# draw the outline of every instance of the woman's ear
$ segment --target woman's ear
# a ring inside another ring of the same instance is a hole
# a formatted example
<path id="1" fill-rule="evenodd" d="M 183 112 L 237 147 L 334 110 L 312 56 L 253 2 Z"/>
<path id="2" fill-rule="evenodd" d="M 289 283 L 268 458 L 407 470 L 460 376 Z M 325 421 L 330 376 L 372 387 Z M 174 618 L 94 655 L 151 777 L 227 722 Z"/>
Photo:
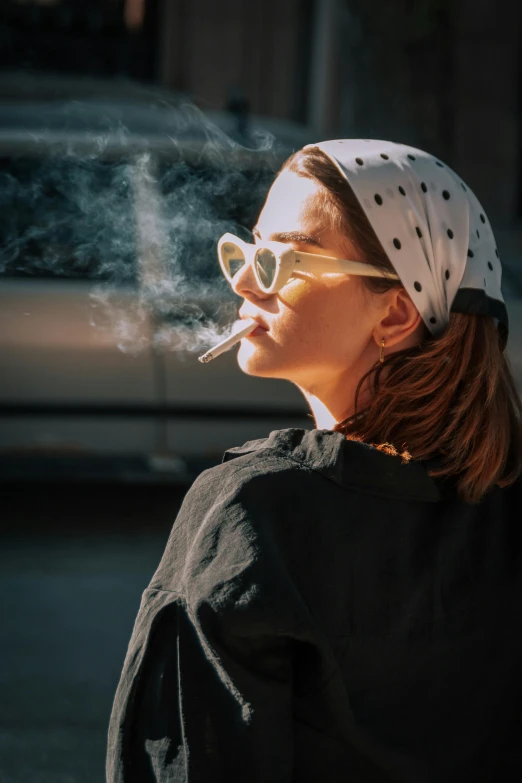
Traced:
<path id="1" fill-rule="evenodd" d="M 405 289 L 401 287 L 392 289 L 385 295 L 384 313 L 374 330 L 373 336 L 379 346 L 384 336 L 387 347 L 397 345 L 410 338 L 408 345 L 400 347 L 409 347 L 418 343 L 424 332 L 424 323 L 416 307 Z"/>

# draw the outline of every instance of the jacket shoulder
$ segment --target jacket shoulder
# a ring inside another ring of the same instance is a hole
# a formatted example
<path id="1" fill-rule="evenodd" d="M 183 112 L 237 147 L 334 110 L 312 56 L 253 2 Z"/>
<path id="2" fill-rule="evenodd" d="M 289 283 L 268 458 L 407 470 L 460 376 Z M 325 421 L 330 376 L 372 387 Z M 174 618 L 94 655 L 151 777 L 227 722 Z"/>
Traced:
<path id="1" fill-rule="evenodd" d="M 217 465 L 202 472 L 187 491 L 172 527 L 162 559 L 149 587 L 186 594 L 189 583 L 193 582 L 196 574 L 209 568 L 221 578 L 226 572 L 229 578 L 237 566 L 224 566 L 231 557 L 235 564 L 249 562 L 251 550 L 270 532 L 267 528 L 275 523 L 274 513 L 268 518 L 255 512 L 267 495 L 279 496 L 281 488 L 288 484 L 285 472 L 304 472 L 300 466 L 269 450 L 243 454 L 230 461 Z"/>

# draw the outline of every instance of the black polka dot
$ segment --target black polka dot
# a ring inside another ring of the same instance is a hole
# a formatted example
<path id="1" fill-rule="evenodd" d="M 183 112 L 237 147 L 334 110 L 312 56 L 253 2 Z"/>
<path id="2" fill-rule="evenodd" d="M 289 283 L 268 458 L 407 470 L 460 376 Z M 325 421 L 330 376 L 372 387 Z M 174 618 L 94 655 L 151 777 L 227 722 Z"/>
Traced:
<path id="1" fill-rule="evenodd" d="M 422 234 L 420 228 L 418 227 L 416 227 L 416 231 L 419 238 L 422 238 Z"/>
<path id="2" fill-rule="evenodd" d="M 386 160 L 389 160 L 389 156 L 387 154 L 383 153 L 381 153 L 381 157 Z"/>
<path id="3" fill-rule="evenodd" d="M 474 256 L 474 254 L 472 250 L 470 249 L 468 249 L 467 253 L 468 257 L 473 258 Z"/>
<path id="4" fill-rule="evenodd" d="M 399 186 L 398 189 L 400 193 L 404 196 L 406 196 L 406 193 L 405 189 L 401 186 Z"/>
<path id="5" fill-rule="evenodd" d="M 374 199 L 375 197 L 375 200 L 378 205 L 382 205 L 383 201 L 382 197 L 378 194 L 375 194 Z"/>
<path id="6" fill-rule="evenodd" d="M 413 156 L 414 155 L 409 154 L 408 153 L 408 158 L 409 158 L 414 161 L 417 159 Z"/>
<path id="7" fill-rule="evenodd" d="M 447 232 L 448 237 L 451 239 L 453 239 L 454 235 L 453 231 L 450 229 L 448 229 Z"/>
<path id="8" fill-rule="evenodd" d="M 499 257 L 499 255 L 498 250 L 499 249 L 495 248 L 495 252 L 498 259 Z"/>
<path id="9" fill-rule="evenodd" d="M 464 191 L 467 192 L 467 189 L 463 183 L 461 181 L 461 185 Z"/>
<path id="10" fill-rule="evenodd" d="M 421 187 L 424 193 L 428 192 L 427 191 L 427 187 L 425 183 L 423 181 L 421 184 Z"/>
<path id="11" fill-rule="evenodd" d="M 485 224 L 486 220 L 484 215 L 481 212 L 480 216 L 481 222 Z"/>
<path id="12" fill-rule="evenodd" d="M 491 262 L 488 262 L 488 267 L 492 272 L 493 270 L 493 266 Z"/>
<path id="13" fill-rule="evenodd" d="M 364 161 L 360 158 L 359 157 L 355 159 L 359 166 L 360 165 L 364 165 Z"/>
<path id="14" fill-rule="evenodd" d="M 449 200 L 450 198 L 450 194 L 447 190 L 443 190 L 442 193 L 443 197 L 445 200 Z"/>
<path id="15" fill-rule="evenodd" d="M 449 280 L 450 276 L 450 274 L 449 270 L 446 270 L 445 275 L 446 280 Z"/>
<path id="16" fill-rule="evenodd" d="M 437 161 L 436 160 L 436 165 L 437 165 L 442 168 L 444 168 L 443 164 L 441 162 Z"/>
<path id="17" fill-rule="evenodd" d="M 437 323 L 437 321 L 435 317 L 430 317 L 430 323 L 435 324 Z"/>
<path id="18" fill-rule="evenodd" d="M 398 249 L 401 249 L 401 243 L 398 238 L 394 238 L 393 241 L 394 246 Z"/>
<path id="19" fill-rule="evenodd" d="M 477 239 L 478 238 L 480 238 L 480 234 L 478 230 L 476 230 Z"/>
<path id="20" fill-rule="evenodd" d="M 416 291 L 420 292 L 422 291 L 422 287 L 420 283 L 417 281 L 414 282 L 414 287 Z"/>

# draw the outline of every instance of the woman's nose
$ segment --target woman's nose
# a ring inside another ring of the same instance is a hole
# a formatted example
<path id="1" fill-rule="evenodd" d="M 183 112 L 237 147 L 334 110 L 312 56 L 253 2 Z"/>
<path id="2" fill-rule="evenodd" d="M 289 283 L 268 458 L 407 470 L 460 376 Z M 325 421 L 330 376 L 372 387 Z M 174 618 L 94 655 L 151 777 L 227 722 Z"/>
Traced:
<path id="1" fill-rule="evenodd" d="M 238 296 L 245 297 L 245 294 L 250 293 L 258 296 L 263 294 L 262 288 L 260 289 L 255 276 L 252 263 L 244 263 L 242 267 L 236 272 L 232 279 L 231 284 L 233 290 Z"/>

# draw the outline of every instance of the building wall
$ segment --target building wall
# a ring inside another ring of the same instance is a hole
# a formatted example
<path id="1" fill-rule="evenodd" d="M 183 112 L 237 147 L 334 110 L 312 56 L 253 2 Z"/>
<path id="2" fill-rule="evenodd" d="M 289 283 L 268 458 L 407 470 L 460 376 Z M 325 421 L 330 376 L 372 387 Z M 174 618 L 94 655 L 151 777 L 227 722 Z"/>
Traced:
<path id="1" fill-rule="evenodd" d="M 458 98 L 455 102 L 454 160 L 460 174 L 484 197 L 484 205 L 491 217 L 501 227 L 517 217 L 520 173 L 520 44 L 522 40 L 522 5 L 508 0 L 498 0 L 494 3 L 483 0 L 461 0 L 454 8 L 455 37 L 455 93 Z"/>
<path id="2" fill-rule="evenodd" d="M 303 120 L 302 95 L 306 85 L 302 67 L 302 54 L 305 43 L 301 37 L 311 3 L 300 0 L 264 0 L 260 2 L 246 2 L 241 0 L 165 0 L 162 11 L 160 79 L 166 87 L 187 92 L 201 108 L 224 109 L 231 88 L 240 88 L 248 100 L 253 113 L 292 120 Z"/>

